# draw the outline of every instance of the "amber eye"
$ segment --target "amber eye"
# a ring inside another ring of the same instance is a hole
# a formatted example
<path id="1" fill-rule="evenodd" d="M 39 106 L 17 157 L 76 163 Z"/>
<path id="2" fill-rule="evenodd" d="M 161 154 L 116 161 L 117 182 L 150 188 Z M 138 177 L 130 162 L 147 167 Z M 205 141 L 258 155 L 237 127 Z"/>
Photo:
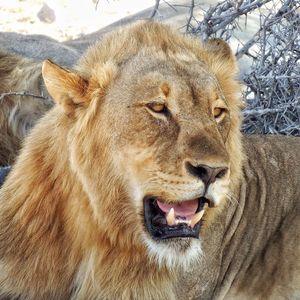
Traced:
<path id="1" fill-rule="evenodd" d="M 161 103 L 149 103 L 147 106 L 148 108 L 154 112 L 159 113 L 165 113 L 167 110 L 167 106 L 166 108 L 165 104 Z"/>
<path id="2" fill-rule="evenodd" d="M 220 119 L 220 118 L 226 111 L 226 109 L 224 108 L 217 107 L 215 108 L 214 109 L 213 114 L 215 119 Z"/>

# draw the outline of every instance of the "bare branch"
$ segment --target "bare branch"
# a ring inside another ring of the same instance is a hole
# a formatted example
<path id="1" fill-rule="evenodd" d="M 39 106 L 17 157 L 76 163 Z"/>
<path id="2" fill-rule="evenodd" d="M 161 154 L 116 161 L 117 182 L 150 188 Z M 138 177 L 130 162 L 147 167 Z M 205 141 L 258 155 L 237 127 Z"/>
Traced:
<path id="1" fill-rule="evenodd" d="M 281 113 L 286 111 L 287 109 L 292 108 L 299 109 L 300 111 L 300 105 L 299 105 L 292 104 L 281 107 L 275 108 L 265 108 L 247 109 L 243 111 L 243 115 L 246 117 L 257 115 L 261 116 L 263 115 L 275 113 Z"/>
<path id="2" fill-rule="evenodd" d="M 193 14 L 195 5 L 194 0 L 191 0 L 191 3 L 189 15 L 186 26 L 186 31 L 188 31 L 191 25 L 191 21 L 193 17 Z"/>
<path id="3" fill-rule="evenodd" d="M 1 93 L 0 96 L 0 101 L 3 101 L 5 97 L 10 96 L 16 96 L 27 97 L 31 97 L 45 100 L 53 102 L 52 101 L 52 99 L 48 97 L 42 95 L 38 95 L 34 94 L 24 91 L 20 92 L 9 92 Z"/>
<path id="4" fill-rule="evenodd" d="M 245 15 L 271 1 L 273 0 L 240 0 L 235 2 L 226 0 L 219 3 L 215 6 L 211 7 L 206 13 L 203 20 L 199 24 L 197 28 L 193 28 L 190 32 L 200 34 L 205 41 L 210 37 L 215 35 L 217 32 L 222 31 L 220 37 L 224 36 L 229 28 L 226 27 L 236 28 L 236 21 L 240 16 Z"/>
<path id="5" fill-rule="evenodd" d="M 176 6 L 180 6 L 182 5 L 170 4 L 168 1 L 164 0 L 162 1 L 171 8 L 176 12 L 177 12 Z"/>
<path id="6" fill-rule="evenodd" d="M 98 8 L 98 5 L 100 0 L 97 0 L 95 4 L 95 10 L 99 9 Z"/>
<path id="7" fill-rule="evenodd" d="M 292 0 L 287 0 L 284 4 L 278 11 L 275 15 L 276 16 L 269 16 L 265 18 L 265 20 L 262 25 L 257 32 L 253 35 L 251 39 L 247 41 L 247 42 L 236 54 L 237 59 L 241 58 L 244 54 L 248 54 L 249 49 L 257 42 L 260 37 L 262 33 L 264 34 L 271 29 L 269 28 L 287 15 L 286 14 L 292 13 L 290 12 L 292 11 L 287 8 L 291 5 Z M 296 6 L 293 10 L 294 10 L 298 9 L 297 8 Z"/>
<path id="8" fill-rule="evenodd" d="M 156 2 L 154 7 L 149 18 L 151 19 L 154 18 L 154 17 L 158 11 L 159 6 L 160 2 L 160 0 L 155 0 Z"/>

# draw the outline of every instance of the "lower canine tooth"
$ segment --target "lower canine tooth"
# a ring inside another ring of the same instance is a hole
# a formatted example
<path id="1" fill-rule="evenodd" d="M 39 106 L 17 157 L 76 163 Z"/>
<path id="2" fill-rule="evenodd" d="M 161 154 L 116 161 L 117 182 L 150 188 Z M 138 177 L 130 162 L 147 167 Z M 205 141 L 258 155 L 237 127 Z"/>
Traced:
<path id="1" fill-rule="evenodd" d="M 176 221 L 175 219 L 175 215 L 174 208 L 171 208 L 166 217 L 167 223 L 170 226 L 175 225 Z"/>
<path id="2" fill-rule="evenodd" d="M 203 210 L 197 213 L 192 217 L 190 226 L 193 228 L 201 219 L 202 218 L 205 211 L 204 208 Z"/>

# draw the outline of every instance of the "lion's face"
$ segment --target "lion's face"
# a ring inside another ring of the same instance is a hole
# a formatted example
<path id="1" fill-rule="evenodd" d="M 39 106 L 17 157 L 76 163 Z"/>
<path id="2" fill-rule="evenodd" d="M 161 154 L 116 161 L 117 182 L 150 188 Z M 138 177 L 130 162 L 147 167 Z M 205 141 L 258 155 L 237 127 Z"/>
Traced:
<path id="1" fill-rule="evenodd" d="M 231 53 L 228 47 L 215 42 L 206 49 L 190 51 L 168 51 L 147 47 L 128 57 L 114 67 L 110 63 L 93 72 L 89 80 L 84 80 L 73 74 L 71 80 L 64 78 L 64 83 L 79 84 L 73 91 L 72 97 L 77 99 L 74 125 L 70 132 L 70 161 L 89 198 L 99 225 L 107 234 L 113 243 L 134 244 L 144 244 L 150 256 L 155 258 L 160 264 L 166 263 L 170 266 L 178 263 L 185 264 L 201 254 L 201 232 L 214 218 L 208 216 L 230 196 L 230 188 L 238 177 L 241 158 L 239 128 L 240 120 L 237 93 L 238 86 L 232 76 L 234 65 Z M 69 100 L 63 102 L 72 113 L 74 105 Z M 84 74 L 88 68 L 93 68 L 93 63 L 88 64 L 88 60 L 82 68 Z M 63 75 L 70 78 L 69 72 Z M 78 99 L 83 96 L 82 104 Z M 66 87 L 66 93 L 71 94 Z"/>
<path id="2" fill-rule="evenodd" d="M 115 167 L 125 181 L 130 200 L 138 213 L 143 216 L 141 225 L 144 238 L 151 252 L 159 253 L 164 246 L 170 251 L 176 249 L 176 256 L 185 255 L 187 251 L 200 245 L 198 240 L 207 208 L 219 205 L 225 198 L 229 191 L 230 173 L 229 153 L 226 144 L 230 128 L 230 111 L 214 77 L 207 70 L 204 65 L 191 59 L 183 61 L 178 56 L 171 59 L 151 58 L 146 60 L 140 55 L 124 67 L 122 74 L 114 83 L 107 95 L 107 100 L 102 108 L 102 113 L 106 114 L 112 134 L 112 154 Z"/>

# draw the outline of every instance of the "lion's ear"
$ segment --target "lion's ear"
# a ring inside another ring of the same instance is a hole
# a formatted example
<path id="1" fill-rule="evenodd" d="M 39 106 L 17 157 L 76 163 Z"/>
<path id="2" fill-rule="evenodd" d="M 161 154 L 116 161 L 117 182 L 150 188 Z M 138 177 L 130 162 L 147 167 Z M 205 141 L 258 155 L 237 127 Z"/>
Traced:
<path id="1" fill-rule="evenodd" d="M 86 96 L 86 92 L 88 87 L 88 82 L 81 77 L 77 74 L 61 67 L 49 60 L 43 62 L 42 69 L 42 73 L 45 84 L 47 89 L 49 93 L 56 103 L 62 106 L 67 114 L 71 113 L 77 106 L 81 105 L 85 105 L 88 101 Z"/>
<path id="2" fill-rule="evenodd" d="M 217 68 L 216 72 L 227 73 L 227 75 L 234 75 L 237 73 L 238 69 L 236 59 L 230 47 L 226 42 L 221 39 L 217 38 L 214 38 L 207 41 L 205 47 L 206 45 L 206 48 L 210 63 L 213 68 Z"/>

